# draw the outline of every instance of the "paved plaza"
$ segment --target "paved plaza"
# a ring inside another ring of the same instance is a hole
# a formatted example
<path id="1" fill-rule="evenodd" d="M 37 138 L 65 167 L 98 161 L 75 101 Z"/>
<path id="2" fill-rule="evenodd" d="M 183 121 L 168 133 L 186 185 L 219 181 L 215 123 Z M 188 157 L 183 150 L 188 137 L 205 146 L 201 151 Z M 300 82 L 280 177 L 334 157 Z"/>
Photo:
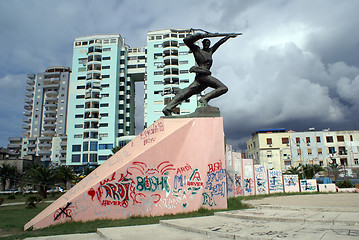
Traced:
<path id="1" fill-rule="evenodd" d="M 334 194 L 324 194 L 302 195 L 275 197 L 270 197 L 259 200 L 244 201 L 254 208 L 250 208 L 252 209 L 218 212 L 213 216 L 168 220 L 163 220 L 159 224 L 139 226 L 108 228 L 99 228 L 96 233 L 41 237 L 35 238 L 27 238 L 33 240 L 80 239 L 92 240 L 107 239 L 154 239 L 159 240 L 192 239 L 196 240 L 209 239 L 315 239 L 329 240 L 330 239 L 359 239 L 359 194 L 355 193 L 339 193 Z"/>

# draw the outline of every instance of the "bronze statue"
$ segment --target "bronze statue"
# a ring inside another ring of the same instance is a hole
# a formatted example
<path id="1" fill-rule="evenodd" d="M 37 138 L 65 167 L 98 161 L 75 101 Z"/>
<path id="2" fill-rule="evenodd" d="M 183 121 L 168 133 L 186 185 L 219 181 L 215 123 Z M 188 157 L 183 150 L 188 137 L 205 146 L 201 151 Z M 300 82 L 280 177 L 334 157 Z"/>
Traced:
<path id="1" fill-rule="evenodd" d="M 208 102 L 212 99 L 224 94 L 228 91 L 228 88 L 220 81 L 211 75 L 210 69 L 213 62 L 212 55 L 218 48 L 221 45 L 225 42 L 230 38 L 235 38 L 242 33 L 231 33 L 227 34 L 219 33 L 210 33 L 206 31 L 199 29 L 190 29 L 192 30 L 205 32 L 203 33 L 196 33 L 192 35 L 185 37 L 183 41 L 189 48 L 194 55 L 195 60 L 197 65 L 190 68 L 190 72 L 196 73 L 194 81 L 187 87 L 178 91 L 178 92 L 170 102 L 166 105 L 162 111 L 166 117 L 172 114 L 174 108 L 183 101 L 195 94 L 199 94 L 208 87 L 215 89 L 210 92 L 204 95 L 199 101 L 206 106 L 208 106 Z M 217 42 L 210 48 L 211 42 L 206 38 L 217 37 L 221 37 L 225 36 Z M 205 39 L 202 41 L 203 49 L 193 43 L 201 39 Z"/>

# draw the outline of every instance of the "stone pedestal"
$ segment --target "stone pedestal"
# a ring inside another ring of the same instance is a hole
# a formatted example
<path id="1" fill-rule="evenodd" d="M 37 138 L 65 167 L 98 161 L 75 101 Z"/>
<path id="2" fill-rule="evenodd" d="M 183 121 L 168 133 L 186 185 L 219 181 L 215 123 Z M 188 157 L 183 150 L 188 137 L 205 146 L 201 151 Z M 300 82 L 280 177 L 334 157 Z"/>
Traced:
<path id="1" fill-rule="evenodd" d="M 161 118 L 141 133 L 132 141 L 65 194 L 25 225 L 25 230 L 31 227 L 35 229 L 69 221 L 88 221 L 98 219 L 120 219 L 132 216 L 149 216 L 189 212 L 197 210 L 201 207 L 213 209 L 223 209 L 227 208 L 226 195 L 226 182 L 223 121 L 221 117 L 202 117 L 198 118 Z"/>

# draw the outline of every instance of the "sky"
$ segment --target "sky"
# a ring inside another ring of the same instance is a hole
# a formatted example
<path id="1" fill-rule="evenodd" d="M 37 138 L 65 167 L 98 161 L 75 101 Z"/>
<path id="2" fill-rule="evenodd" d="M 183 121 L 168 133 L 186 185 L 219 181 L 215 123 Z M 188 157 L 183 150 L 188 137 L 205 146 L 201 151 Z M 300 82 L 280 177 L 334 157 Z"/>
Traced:
<path id="1" fill-rule="evenodd" d="M 0 146 L 7 147 L 9 137 L 21 136 L 27 74 L 44 72 L 47 67 L 56 66 L 71 66 L 72 58 L 73 42 L 76 37 L 97 34 L 121 34 L 130 47 L 142 47 L 146 45 L 146 33 L 150 31 L 173 28 L 200 28 L 212 32 L 240 32 L 244 35 L 229 40 L 217 50 L 213 57 L 212 75 L 222 81 L 230 89 L 226 94 L 210 101 L 210 105 L 219 107 L 222 115 L 227 142 L 237 150 L 245 150 L 246 142 L 256 130 L 267 128 L 284 128 L 288 130 L 303 131 L 313 128 L 319 131 L 329 128 L 333 130 L 359 130 L 359 31 L 357 31 L 359 24 L 359 1 L 355 0 L 338 1 L 334 0 L 273 0 L 269 1 L 249 0 L 118 0 L 97 1 L 93 0 L 0 0 L 0 7 L 0 138 Z M 143 129 L 143 104 L 139 100 L 136 109 L 136 119 L 137 133 Z M 136 99 L 143 98 L 141 86 L 138 86 Z"/>

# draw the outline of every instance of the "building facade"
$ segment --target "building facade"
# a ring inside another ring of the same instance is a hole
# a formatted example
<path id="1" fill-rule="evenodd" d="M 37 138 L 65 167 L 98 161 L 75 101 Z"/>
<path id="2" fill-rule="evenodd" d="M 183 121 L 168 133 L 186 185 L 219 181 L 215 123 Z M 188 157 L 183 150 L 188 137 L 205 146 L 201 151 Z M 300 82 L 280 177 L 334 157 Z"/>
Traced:
<path id="1" fill-rule="evenodd" d="M 24 112 L 23 138 L 9 138 L 10 143 L 7 148 L 14 152 L 20 152 L 20 158 L 24 159 L 26 155 L 34 155 L 39 156 L 44 165 L 58 165 L 65 164 L 66 160 L 66 129 L 68 100 L 68 91 L 69 79 L 71 71 L 70 67 L 51 67 L 46 69 L 44 73 L 32 74 L 28 74 L 28 78 L 26 88 Z"/>
<path id="2" fill-rule="evenodd" d="M 292 131 L 286 132 L 285 129 L 266 129 L 255 132 L 247 142 L 247 149 L 249 158 L 252 158 L 256 164 L 263 164 L 269 169 L 273 168 L 279 170 L 286 170 L 291 166 L 295 166 L 307 164 L 317 164 L 324 167 L 329 166 L 329 164 L 335 163 L 350 168 L 359 168 L 359 130 L 347 131 L 331 131 L 327 129 L 322 131 L 315 131 L 314 129 L 304 132 L 296 132 Z"/>
<path id="3" fill-rule="evenodd" d="M 183 42 L 183 38 L 192 32 L 188 29 L 181 29 L 177 30 L 173 29 L 166 29 L 168 30 L 150 31 L 147 35 L 147 68 L 145 82 L 145 96 L 144 109 L 145 115 L 144 117 L 145 127 L 149 126 L 163 115 L 162 110 L 167 103 L 172 99 L 179 89 L 182 89 L 186 87 L 193 81 L 195 74 L 189 73 L 189 69 L 196 64 L 193 55 L 189 53 L 189 49 Z M 194 95 L 177 107 L 174 111 L 175 114 L 186 114 L 194 111 L 197 106 L 197 95 Z"/>
<path id="4" fill-rule="evenodd" d="M 120 145 L 121 138 L 135 134 L 135 80 L 139 79 L 138 75 L 142 72 L 144 76 L 145 66 L 144 49 L 131 49 L 125 44 L 124 39 L 119 34 L 114 35 L 94 35 L 76 38 L 73 47 L 73 61 L 72 65 L 73 69 L 70 82 L 69 108 L 68 113 L 68 127 L 67 164 L 80 166 L 83 165 L 97 165 L 102 163 L 107 160 L 113 147 Z M 130 56 L 133 52 L 136 60 Z M 128 65 L 134 61 L 137 63 Z"/>

